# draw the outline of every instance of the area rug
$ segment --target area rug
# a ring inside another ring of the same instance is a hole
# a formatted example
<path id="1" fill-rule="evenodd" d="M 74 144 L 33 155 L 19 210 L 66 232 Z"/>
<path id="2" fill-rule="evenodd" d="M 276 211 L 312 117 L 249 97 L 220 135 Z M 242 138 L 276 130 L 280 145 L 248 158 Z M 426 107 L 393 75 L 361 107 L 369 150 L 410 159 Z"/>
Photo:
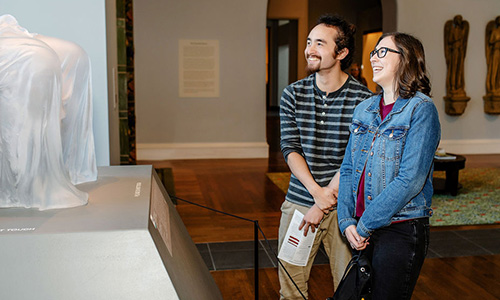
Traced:
<path id="1" fill-rule="evenodd" d="M 458 196 L 452 196 L 448 194 L 435 194 L 433 197 L 432 208 L 434 212 L 433 216 L 430 220 L 432 226 L 448 226 L 465 225 L 488 224 L 500 224 L 500 169 L 496 168 L 467 168 L 460 171 L 459 176 L 459 181 L 462 187 L 458 192 Z M 289 171 L 279 173 L 267 173 L 268 178 L 285 193 L 287 192 L 290 175 Z M 445 175 L 444 171 L 435 171 L 434 176 L 443 179 Z"/>

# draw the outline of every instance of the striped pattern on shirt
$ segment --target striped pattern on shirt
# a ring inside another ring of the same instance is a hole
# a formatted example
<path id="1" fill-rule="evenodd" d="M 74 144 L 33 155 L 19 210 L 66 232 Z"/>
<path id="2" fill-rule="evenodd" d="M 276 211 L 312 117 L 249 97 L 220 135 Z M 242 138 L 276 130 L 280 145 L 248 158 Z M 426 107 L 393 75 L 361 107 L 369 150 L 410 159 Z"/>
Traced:
<path id="1" fill-rule="evenodd" d="M 304 157 L 315 181 L 322 187 L 327 185 L 340 168 L 349 137 L 349 127 L 355 106 L 365 99 L 373 95 L 369 89 L 350 76 L 344 85 L 338 90 L 327 95 L 317 87 L 315 80 L 315 73 L 292 84 L 285 88 L 282 94 L 280 105 L 281 150 L 286 160 L 290 152 L 296 152 Z M 314 199 L 298 179 L 292 173 L 286 200 L 290 202 L 310 207 L 314 204 Z"/>

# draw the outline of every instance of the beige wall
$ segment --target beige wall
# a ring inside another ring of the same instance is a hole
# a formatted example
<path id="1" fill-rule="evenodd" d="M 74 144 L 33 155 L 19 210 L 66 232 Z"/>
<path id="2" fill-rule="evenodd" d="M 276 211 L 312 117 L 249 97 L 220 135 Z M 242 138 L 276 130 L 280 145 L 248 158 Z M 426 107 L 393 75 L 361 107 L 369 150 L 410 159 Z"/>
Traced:
<path id="1" fill-rule="evenodd" d="M 305 61 L 302 54 L 308 32 L 308 0 L 269 0 L 269 11 L 267 1 L 215 0 L 154 1 L 135 1 L 136 90 L 137 138 L 139 159 L 150 159 L 238 157 L 267 157 L 267 148 L 265 128 L 265 32 L 266 18 L 299 19 L 298 56 L 298 77 L 304 77 Z M 397 30 L 409 32 L 421 38 L 425 46 L 433 87 L 433 95 L 440 114 L 445 150 L 461 153 L 500 153 L 500 117 L 483 114 L 484 81 L 486 74 L 486 65 L 484 55 L 484 32 L 486 23 L 497 15 L 500 10 L 500 0 L 425 0 L 417 1 L 398 0 L 397 5 L 391 0 L 382 1 L 385 19 L 383 23 L 385 28 L 392 23 L 386 20 L 397 20 Z M 216 39 L 220 40 L 221 94 L 219 98 L 187 99 L 178 97 L 178 39 Z M 443 49 L 443 28 L 445 21 L 460 13 L 471 25 L 466 64 L 466 91 L 472 98 L 463 116 L 457 117 L 446 116 L 442 97 L 445 92 L 444 78 L 446 70 Z"/>
<path id="2" fill-rule="evenodd" d="M 500 14 L 500 1 L 496 0 L 425 0 L 417 1 L 399 0 L 397 4 L 397 30 L 413 34 L 421 39 L 425 47 L 427 64 L 430 72 L 433 98 L 439 111 L 442 128 L 442 141 L 441 145 L 447 151 L 459 153 L 500 153 L 500 116 L 488 115 L 484 113 L 482 98 L 485 94 L 486 63 L 485 54 L 485 32 L 486 24 Z M 465 82 L 467 95 L 471 98 L 463 115 L 459 116 L 450 116 L 444 113 L 444 106 L 446 66 L 444 54 L 444 23 L 460 13 L 470 24 L 470 29 L 465 64 Z"/>
<path id="3" fill-rule="evenodd" d="M 136 128 L 138 159 L 215 158 L 246 157 L 268 157 L 266 140 L 265 49 L 266 18 L 267 0 L 184 0 L 180 1 L 168 0 L 134 1 L 134 22 L 136 89 Z M 219 40 L 220 50 L 220 98 L 178 98 L 178 39 L 196 39 Z"/>

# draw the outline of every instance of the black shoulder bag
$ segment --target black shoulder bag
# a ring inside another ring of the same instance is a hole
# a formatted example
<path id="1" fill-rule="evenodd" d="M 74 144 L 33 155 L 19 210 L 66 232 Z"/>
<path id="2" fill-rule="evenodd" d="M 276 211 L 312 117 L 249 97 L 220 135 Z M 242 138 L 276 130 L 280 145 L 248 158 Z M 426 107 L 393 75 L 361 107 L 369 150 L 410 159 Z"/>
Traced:
<path id="1" fill-rule="evenodd" d="M 371 263 L 367 257 L 361 251 L 354 255 L 347 266 L 342 279 L 333 296 L 326 300 L 371 300 L 371 280 L 372 270 Z"/>

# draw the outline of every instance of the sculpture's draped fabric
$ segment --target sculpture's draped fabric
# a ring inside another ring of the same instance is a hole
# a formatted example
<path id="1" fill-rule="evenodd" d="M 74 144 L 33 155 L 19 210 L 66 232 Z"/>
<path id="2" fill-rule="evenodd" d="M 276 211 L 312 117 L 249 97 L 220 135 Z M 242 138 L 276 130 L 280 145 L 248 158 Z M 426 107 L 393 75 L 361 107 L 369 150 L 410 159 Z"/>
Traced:
<path id="1" fill-rule="evenodd" d="M 87 54 L 81 47 L 74 43 L 56 38 L 36 34 L 35 38 L 44 42 L 57 53 L 61 64 L 62 76 L 62 97 L 61 132 L 64 163 L 69 172 L 71 180 L 74 184 L 78 184 L 90 181 L 95 181 L 97 178 L 97 173 L 95 153 L 94 138 L 92 128 L 92 120 L 91 75 L 90 60 Z"/>
<path id="2" fill-rule="evenodd" d="M 63 162 L 63 148 L 61 140 L 61 116 L 68 117 L 72 109 L 70 105 L 65 105 L 65 114 L 61 110 L 61 79 L 62 73 L 61 62 L 56 52 L 44 42 L 20 27 L 11 15 L 0 16 L 0 207 L 33 207 L 41 210 L 79 206 L 87 203 L 88 194 L 80 191 L 72 184 L 68 169 L 72 166 Z M 80 126 L 90 121 L 79 119 Z M 89 104 L 84 110 L 89 109 Z"/>

